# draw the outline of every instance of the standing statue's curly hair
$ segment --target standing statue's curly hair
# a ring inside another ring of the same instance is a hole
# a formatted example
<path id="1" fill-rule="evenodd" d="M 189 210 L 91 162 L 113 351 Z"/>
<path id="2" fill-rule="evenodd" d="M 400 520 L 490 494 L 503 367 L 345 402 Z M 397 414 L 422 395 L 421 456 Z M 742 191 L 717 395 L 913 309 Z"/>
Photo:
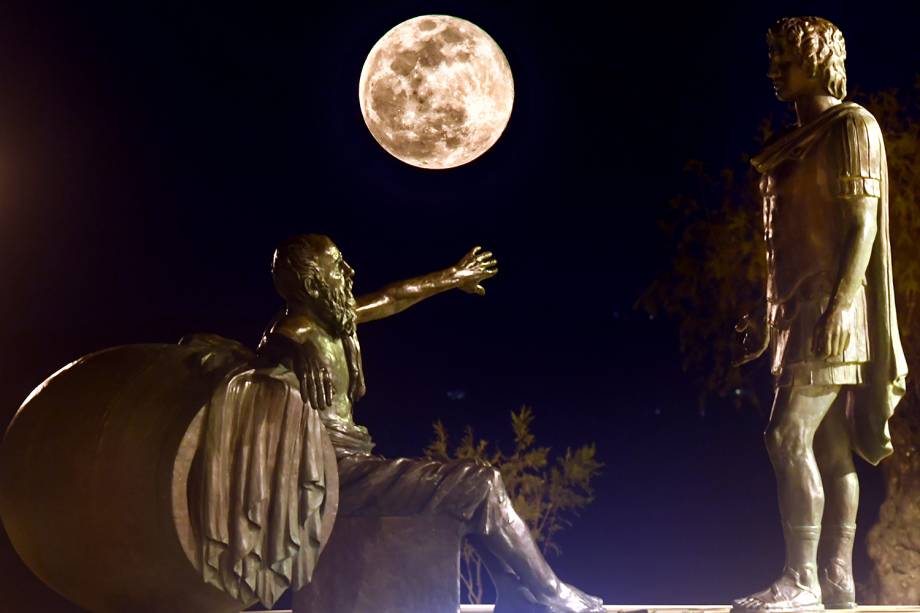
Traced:
<path id="1" fill-rule="evenodd" d="M 811 16 L 783 18 L 770 28 L 767 34 L 767 41 L 772 50 L 776 45 L 776 41 L 780 40 L 792 46 L 796 51 L 804 70 L 813 77 L 819 78 L 829 94 L 839 99 L 846 97 L 846 74 L 844 64 L 846 52 L 843 34 L 834 24 L 823 18 Z"/>

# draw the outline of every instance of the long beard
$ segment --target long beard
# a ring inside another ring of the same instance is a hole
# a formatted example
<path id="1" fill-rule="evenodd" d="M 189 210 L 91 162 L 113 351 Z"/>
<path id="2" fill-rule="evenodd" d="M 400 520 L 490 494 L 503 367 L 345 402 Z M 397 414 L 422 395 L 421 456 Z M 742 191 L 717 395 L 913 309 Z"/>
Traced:
<path id="1" fill-rule="evenodd" d="M 320 299 L 324 321 L 331 330 L 334 336 L 341 337 L 346 337 L 354 335 L 356 331 L 356 301 L 351 291 L 351 287 L 347 286 L 340 290 L 326 287 L 321 294 Z"/>
<path id="2" fill-rule="evenodd" d="M 326 287 L 320 298 L 324 319 L 334 336 L 341 338 L 349 373 L 349 387 L 348 394 L 352 403 L 356 402 L 365 395 L 366 390 L 360 346 L 356 332 L 356 301 L 351 290 L 351 282 L 342 289 L 336 290 Z"/>

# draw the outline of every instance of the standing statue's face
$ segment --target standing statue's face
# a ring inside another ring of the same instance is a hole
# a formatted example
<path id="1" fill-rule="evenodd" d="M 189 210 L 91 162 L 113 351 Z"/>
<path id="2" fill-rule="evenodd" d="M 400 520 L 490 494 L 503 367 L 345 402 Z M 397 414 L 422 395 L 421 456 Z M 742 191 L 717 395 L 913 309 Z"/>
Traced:
<path id="1" fill-rule="evenodd" d="M 771 48 L 769 56 L 770 62 L 767 76 L 771 79 L 777 98 L 782 101 L 792 101 L 801 96 L 822 94 L 821 87 L 817 80 L 806 73 L 802 66 L 801 61 L 795 48 L 784 40 L 778 39 Z"/>

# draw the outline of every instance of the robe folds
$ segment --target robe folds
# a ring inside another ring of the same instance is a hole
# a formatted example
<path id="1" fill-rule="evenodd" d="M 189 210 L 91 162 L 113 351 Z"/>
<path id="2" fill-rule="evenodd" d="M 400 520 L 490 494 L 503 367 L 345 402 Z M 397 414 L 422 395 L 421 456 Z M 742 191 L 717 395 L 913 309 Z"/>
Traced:
<path id="1" fill-rule="evenodd" d="M 318 412 L 302 401 L 296 376 L 283 366 L 258 364 L 252 360 L 241 360 L 226 373 L 213 392 L 205 411 L 200 449 L 200 474 L 197 498 L 200 527 L 201 569 L 204 580 L 243 602 L 256 598 L 270 608 L 287 589 L 297 590 L 310 581 L 334 516 L 337 484 L 328 480 L 328 470 L 334 470 L 334 459 L 324 454 L 326 434 Z M 232 359 L 218 348 L 222 359 Z"/>

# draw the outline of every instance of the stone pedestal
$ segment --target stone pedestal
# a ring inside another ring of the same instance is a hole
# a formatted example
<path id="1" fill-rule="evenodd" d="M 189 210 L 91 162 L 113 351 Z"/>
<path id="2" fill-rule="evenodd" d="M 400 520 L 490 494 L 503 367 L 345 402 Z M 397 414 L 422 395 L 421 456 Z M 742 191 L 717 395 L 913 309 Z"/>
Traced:
<path id="1" fill-rule="evenodd" d="M 327 545 L 321 556 L 311 583 L 293 595 L 293 613 L 456 613 L 459 609 L 459 561 L 461 534 L 461 522 L 444 517 L 421 515 L 405 517 L 338 517 Z"/>

